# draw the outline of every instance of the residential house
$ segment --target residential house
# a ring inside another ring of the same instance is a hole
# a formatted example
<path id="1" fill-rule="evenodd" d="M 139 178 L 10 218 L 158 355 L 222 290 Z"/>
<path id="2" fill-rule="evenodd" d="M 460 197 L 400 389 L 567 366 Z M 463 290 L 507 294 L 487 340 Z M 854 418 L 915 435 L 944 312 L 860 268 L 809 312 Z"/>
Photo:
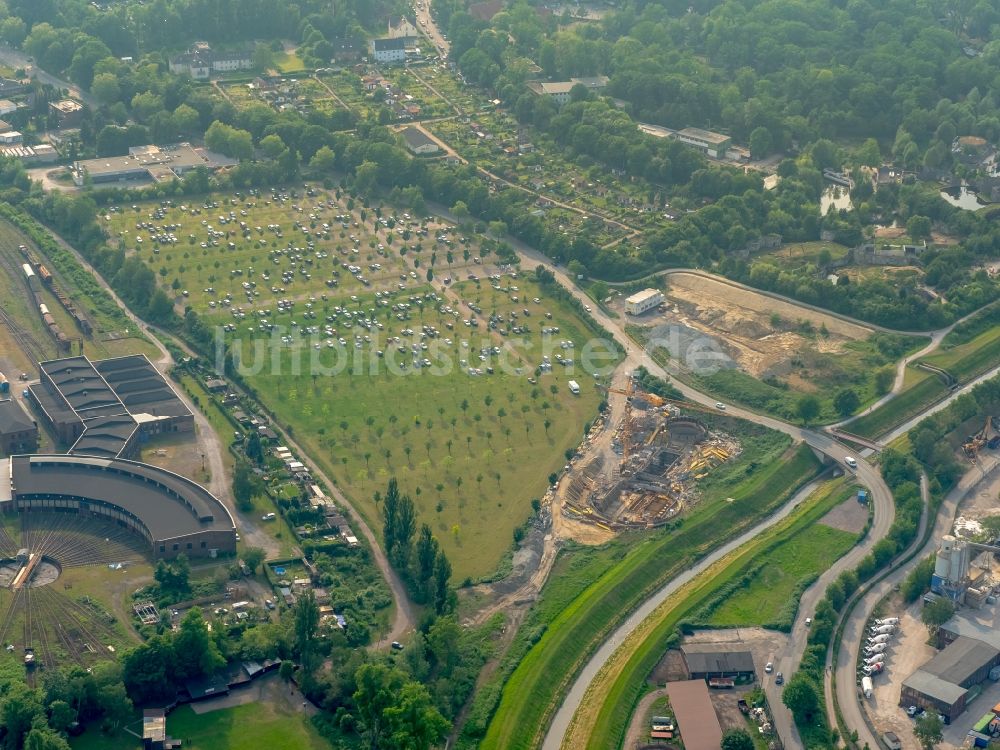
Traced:
<path id="1" fill-rule="evenodd" d="M 405 41 L 401 38 L 383 38 L 381 39 L 373 39 L 371 43 L 371 54 L 374 61 L 380 63 L 400 63 L 405 61 L 406 57 Z"/>
<path id="2" fill-rule="evenodd" d="M 249 70 L 253 68 L 253 62 L 251 52 L 247 50 L 231 52 L 214 52 L 206 42 L 198 42 L 186 53 L 170 59 L 169 66 L 170 72 L 181 74 L 187 73 L 193 78 L 199 80 L 209 79 L 213 73 L 225 73 L 243 70 Z"/>
<path id="3" fill-rule="evenodd" d="M 537 95 L 549 97 L 560 107 L 569 102 L 572 89 L 579 84 L 589 91 L 600 91 L 608 86 L 609 80 L 607 76 L 595 76 L 582 78 L 571 78 L 566 81 L 549 82 L 537 81 L 530 81 L 526 82 L 528 89 Z"/>

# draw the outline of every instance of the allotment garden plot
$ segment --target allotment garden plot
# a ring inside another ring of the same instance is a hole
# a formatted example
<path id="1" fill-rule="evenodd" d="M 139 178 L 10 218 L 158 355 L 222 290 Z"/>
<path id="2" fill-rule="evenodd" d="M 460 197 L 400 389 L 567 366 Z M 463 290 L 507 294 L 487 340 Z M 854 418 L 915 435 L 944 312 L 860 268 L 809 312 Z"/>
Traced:
<path id="1" fill-rule="evenodd" d="M 108 229 L 157 271 L 161 284 L 217 328 L 251 386 L 309 454 L 317 460 L 377 528 L 380 510 L 372 498 L 395 475 L 449 553 L 458 579 L 491 573 L 512 542 L 513 531 L 532 514 L 531 501 L 544 495 L 550 474 L 564 466 L 567 450 L 576 448 L 603 395 L 594 386 L 594 371 L 613 364 L 614 358 L 583 360 L 593 335 L 574 310 L 526 275 L 492 265 L 479 240 L 436 220 L 420 221 L 403 213 L 362 208 L 346 195 L 314 190 L 219 196 L 198 205 L 149 204 L 109 214 Z M 580 383 L 580 394 L 570 392 L 569 380 Z"/>

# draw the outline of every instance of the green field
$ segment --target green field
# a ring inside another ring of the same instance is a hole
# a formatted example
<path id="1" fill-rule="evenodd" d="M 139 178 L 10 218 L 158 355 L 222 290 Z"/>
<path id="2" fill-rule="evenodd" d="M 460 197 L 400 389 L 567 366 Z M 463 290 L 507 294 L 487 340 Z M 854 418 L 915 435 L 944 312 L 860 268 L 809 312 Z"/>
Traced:
<path id="1" fill-rule="evenodd" d="M 302 60 L 295 51 L 283 51 L 274 55 L 274 62 L 280 72 L 285 73 L 304 70 L 304 64 Z"/>
<path id="2" fill-rule="evenodd" d="M 776 623 L 789 611 L 789 602 L 796 602 L 802 586 L 819 576 L 856 543 L 858 535 L 814 522 L 791 537 L 774 545 L 763 553 L 764 564 L 753 576 L 749 586 L 741 589 L 724 600 L 708 620 L 709 624 L 719 627 L 760 625 L 765 626 Z M 811 511 L 810 516 L 825 513 L 845 501 L 849 502 L 856 493 L 857 487 L 844 488 L 844 481 L 835 480 L 816 491 L 816 511 Z"/>
<path id="3" fill-rule="evenodd" d="M 446 310 L 459 310 L 439 300 L 423 306 L 402 324 L 388 316 L 384 332 L 373 331 L 370 343 L 359 337 L 352 352 L 361 372 L 351 365 L 335 376 L 311 377 L 305 363 L 295 375 L 297 357 L 306 355 L 292 345 L 278 349 L 279 365 L 246 378 L 281 424 L 293 426 L 296 440 L 327 469 L 375 529 L 381 526 L 373 497 L 394 475 L 415 503 L 421 520 L 429 523 L 450 557 L 458 580 L 490 574 L 511 543 L 513 530 L 531 515 L 530 500 L 544 495 L 549 475 L 565 464 L 565 450 L 576 447 L 603 396 L 579 372 L 560 367 L 539 375 L 534 386 L 526 380 L 543 357 L 563 353 L 559 341 L 574 341 L 573 351 L 580 351 L 591 335 L 573 312 L 530 280 L 516 279 L 517 293 L 469 282 L 452 286 L 452 291 L 483 310 L 484 316 L 533 309 L 531 333 L 515 348 L 511 338 L 468 327 Z M 420 329 L 429 325 L 442 332 L 438 356 L 453 365 L 436 375 L 430 368 L 395 370 L 410 361 L 414 338 L 403 333 L 398 344 L 378 335 Z M 331 368 L 339 349 L 303 349 Z M 500 347 L 512 367 L 500 367 L 499 356 L 479 354 L 486 345 Z M 578 396 L 571 395 L 565 382 L 575 376 L 585 385 Z M 540 322 L 560 328 L 554 336 L 539 336 Z M 371 356 L 381 340 L 385 356 Z M 482 370 L 482 375 L 468 375 L 469 366 Z"/>
<path id="4" fill-rule="evenodd" d="M 663 655 L 667 641 L 674 633 L 680 622 L 706 604 L 722 589 L 764 558 L 772 564 L 771 551 L 787 545 L 799 546 L 797 540 L 809 532 L 842 494 L 830 491 L 829 486 L 814 493 L 790 515 L 697 577 L 673 598 L 665 602 L 623 645 L 619 653 L 609 664 L 610 668 L 594 683 L 574 721 L 568 740 L 580 742 L 576 746 L 600 750 L 611 747 L 618 747 L 636 702 L 642 693 L 649 673 Z"/>
<path id="5" fill-rule="evenodd" d="M 602 396 L 592 385 L 594 369 L 616 361 L 617 354 L 592 369 L 584 366 L 584 345 L 596 337 L 558 291 L 549 292 L 527 275 L 501 273 L 489 263 L 483 238 L 450 225 L 377 208 L 366 209 L 347 194 L 310 187 L 311 195 L 296 191 L 213 196 L 194 205 L 148 204 L 105 214 L 108 234 L 157 270 L 161 285 L 194 310 L 221 335 L 248 388 L 352 500 L 374 529 L 381 528 L 380 511 L 372 497 L 395 475 L 449 555 L 457 581 L 491 574 L 512 543 L 513 531 L 531 515 L 531 500 L 543 496 L 551 473 L 559 470 L 597 412 Z M 234 429 L 209 409 L 215 427 L 224 438 Z M 571 394 L 566 383 L 573 378 L 582 384 L 580 395 Z M 551 371 L 538 369 L 548 356 Z"/>
<path id="6" fill-rule="evenodd" d="M 329 750 L 330 745 L 304 716 L 296 710 L 267 701 L 261 701 L 197 715 L 189 706 L 183 706 L 170 713 L 167 719 L 168 736 L 183 741 L 183 747 L 192 750 L 238 750 L 253 748 L 266 748 L 270 750 Z M 123 731 L 110 736 L 95 730 L 89 730 L 69 743 L 74 750 L 138 750 L 142 741 Z"/>
<path id="7" fill-rule="evenodd" d="M 677 531 L 656 534 L 635 545 L 626 555 L 558 614 L 506 682 L 499 704 L 480 747 L 501 749 L 537 747 L 550 717 L 572 679 L 590 653 L 631 610 L 683 568 L 688 567 L 722 541 L 739 533 L 788 500 L 795 490 L 815 474 L 819 463 L 805 445 L 786 453 L 773 449 L 764 455 L 748 451 L 705 491 L 705 497 Z M 760 470 L 750 470 L 751 464 L 759 464 Z"/>
<path id="8" fill-rule="evenodd" d="M 801 268 L 809 264 L 818 265 L 825 250 L 831 261 L 841 260 L 848 255 L 849 248 L 836 242 L 814 241 L 807 242 L 784 244 L 779 249 L 767 251 L 755 257 L 772 261 L 786 269 Z"/>

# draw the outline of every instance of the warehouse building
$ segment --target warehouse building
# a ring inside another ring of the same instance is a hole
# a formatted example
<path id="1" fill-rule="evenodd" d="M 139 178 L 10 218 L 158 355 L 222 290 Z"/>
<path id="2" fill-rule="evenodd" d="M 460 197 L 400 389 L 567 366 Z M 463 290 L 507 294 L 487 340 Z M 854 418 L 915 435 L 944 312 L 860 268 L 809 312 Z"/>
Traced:
<path id="1" fill-rule="evenodd" d="M 681 650 L 690 680 L 730 679 L 736 681 L 754 681 L 756 674 L 752 654 L 748 651 L 733 648 L 733 644 L 723 643 L 698 643 L 682 646 Z"/>
<path id="2" fill-rule="evenodd" d="M 408 149 L 415 155 L 424 155 L 436 153 L 441 149 L 436 142 L 420 129 L 412 126 L 404 129 L 401 133 Z"/>
<path id="3" fill-rule="evenodd" d="M 144 355 L 132 355 L 93 362 L 83 355 L 39 363 L 39 383 L 28 386 L 29 399 L 60 442 L 70 445 L 69 453 L 107 458 L 133 458 L 138 455 L 140 445 L 152 435 L 194 431 L 194 417 L 173 389 Z"/>
<path id="4" fill-rule="evenodd" d="M 0 454 L 8 455 L 20 452 L 29 452 L 37 449 L 38 439 L 38 430 L 35 422 L 18 401 L 12 398 L 5 398 L 0 401 Z"/>
<path id="5" fill-rule="evenodd" d="M 963 712 L 969 699 L 969 689 L 985 681 L 992 669 L 1000 664 L 1000 650 L 984 641 L 962 635 L 958 637 L 903 682 L 900 697 L 900 706 L 914 705 L 943 714 L 950 722 Z"/>
<path id="6" fill-rule="evenodd" d="M 722 739 L 722 729 L 710 697 L 706 683 L 702 680 L 667 682 L 667 691 L 672 709 L 675 713 L 682 741 L 686 750 L 719 750 Z"/>
<path id="7" fill-rule="evenodd" d="M 200 148 L 196 148 L 187 142 L 169 146 L 150 145 L 130 147 L 128 155 L 98 158 L 73 162 L 71 172 L 75 185 L 82 186 L 87 180 L 96 185 L 112 182 L 139 181 L 170 182 L 199 167 L 212 171 L 238 164 L 237 160 Z"/>
<path id="8" fill-rule="evenodd" d="M 629 296 L 626 300 L 626 312 L 631 315 L 640 315 L 658 306 L 664 302 L 664 297 L 661 291 L 649 288 L 641 291 Z"/>
<path id="9" fill-rule="evenodd" d="M 195 482 L 161 468 L 127 460 L 74 455 L 17 455 L 0 463 L 0 510 L 62 512 L 109 520 L 138 534 L 149 544 L 154 559 L 173 558 L 182 553 L 190 557 L 215 557 L 220 554 L 234 554 L 236 550 L 236 533 L 234 520 L 226 507 L 213 495 Z"/>

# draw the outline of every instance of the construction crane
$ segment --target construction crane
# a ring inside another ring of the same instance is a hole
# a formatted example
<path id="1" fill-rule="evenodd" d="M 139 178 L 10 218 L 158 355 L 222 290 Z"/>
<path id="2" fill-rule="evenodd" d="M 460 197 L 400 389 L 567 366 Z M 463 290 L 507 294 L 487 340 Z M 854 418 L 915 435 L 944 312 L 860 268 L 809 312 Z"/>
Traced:
<path id="1" fill-rule="evenodd" d="M 975 462 L 978 456 L 978 452 L 985 446 L 992 449 L 1000 446 L 1000 436 L 994 428 L 993 423 L 993 417 L 987 416 L 983 428 L 977 433 L 969 437 L 968 441 L 962 446 L 964 453 L 971 461 Z"/>
<path id="2" fill-rule="evenodd" d="M 645 444 L 648 446 L 652 444 L 656 438 L 666 425 L 665 421 L 659 423 L 654 431 L 650 435 Z"/>

